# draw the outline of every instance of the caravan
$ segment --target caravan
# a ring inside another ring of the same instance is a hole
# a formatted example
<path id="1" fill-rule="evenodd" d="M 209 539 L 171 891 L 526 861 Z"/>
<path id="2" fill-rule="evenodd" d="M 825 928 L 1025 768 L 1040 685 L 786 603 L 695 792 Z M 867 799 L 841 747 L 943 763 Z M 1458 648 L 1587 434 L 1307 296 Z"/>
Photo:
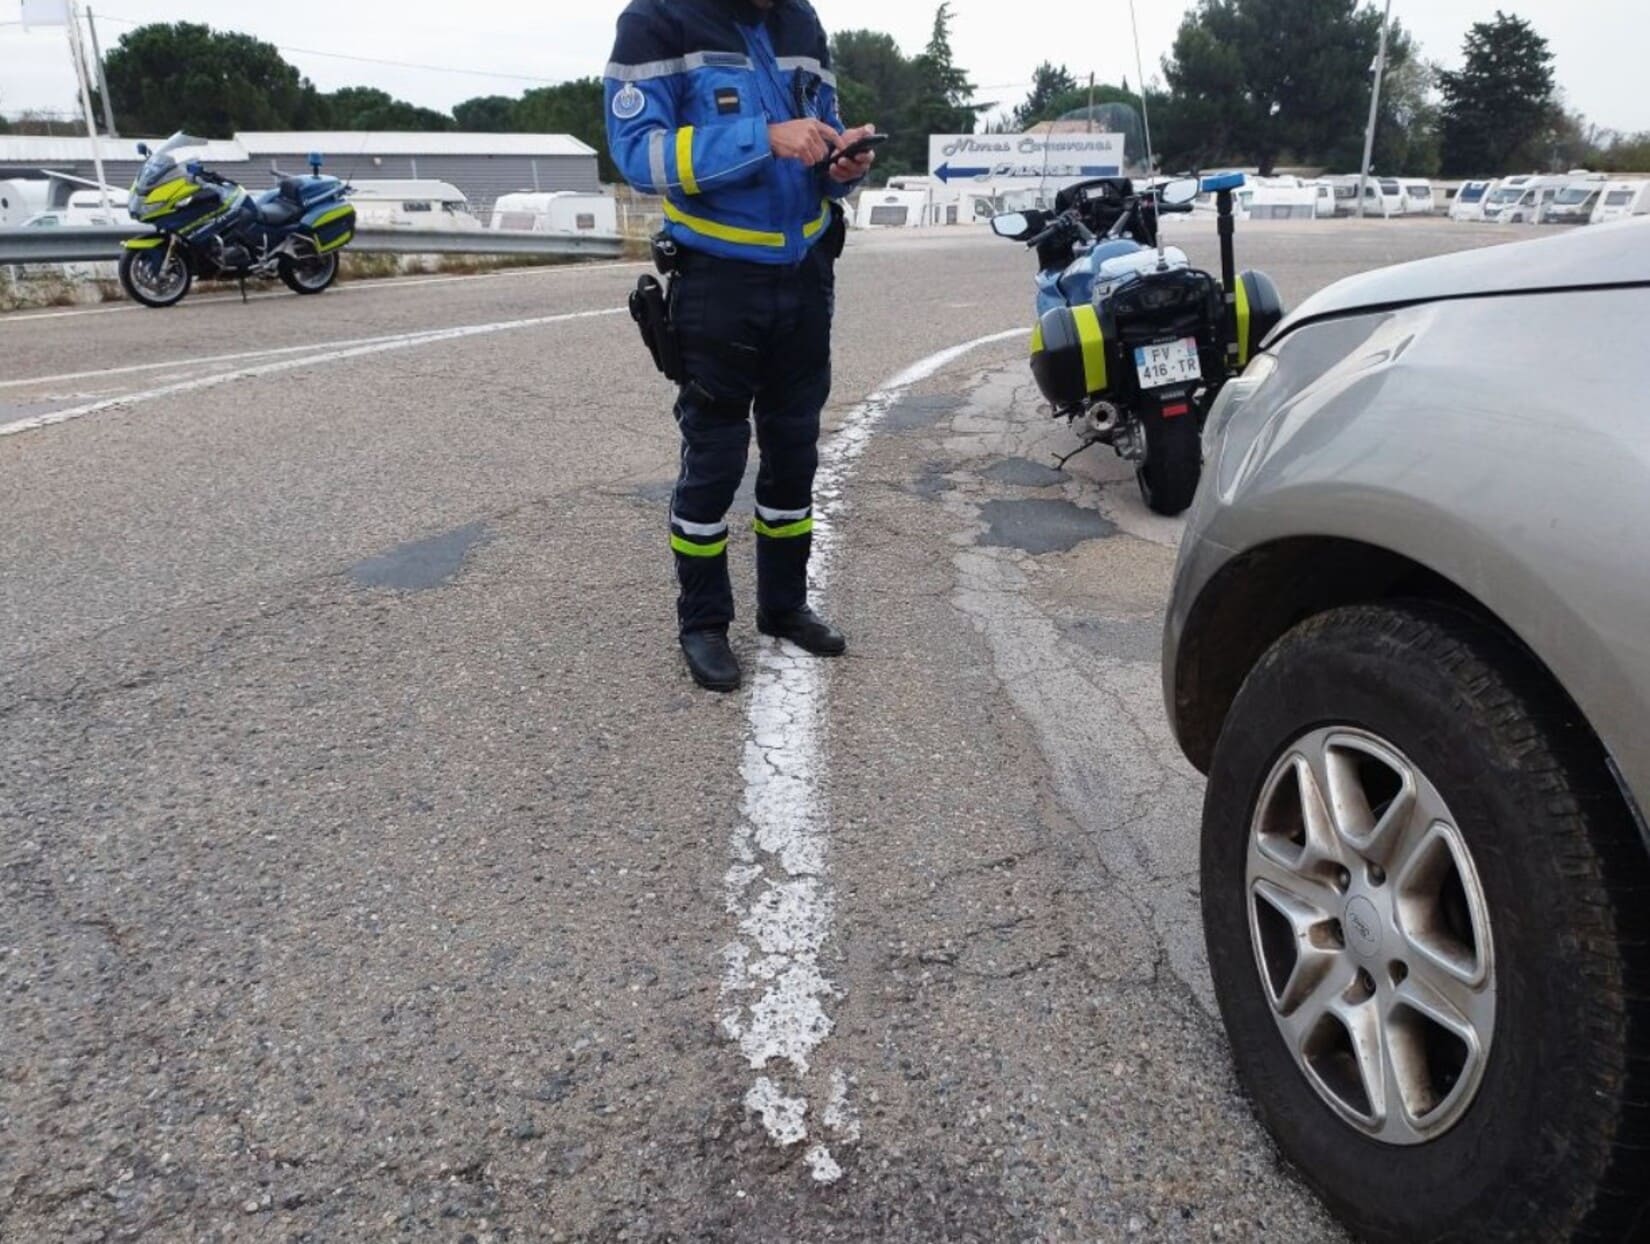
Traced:
<path id="1" fill-rule="evenodd" d="M 364 180 L 355 182 L 350 197 L 363 227 L 436 231 L 457 231 L 480 230 L 483 226 L 473 214 L 463 193 L 447 181 L 421 180 Z"/>
<path id="2" fill-rule="evenodd" d="M 1433 185 L 1430 180 L 1413 178 L 1402 179 L 1404 193 L 1406 214 L 1429 216 L 1436 212 L 1436 203 Z"/>
<path id="3" fill-rule="evenodd" d="M 522 191 L 501 196 L 494 205 L 490 226 L 493 230 L 610 237 L 618 235 L 617 201 L 610 195 L 596 193 L 568 191 L 546 192 Z"/>
<path id="4" fill-rule="evenodd" d="M 1650 214 L 1650 177 L 1641 179 L 1609 180 L 1603 184 L 1589 223 L 1597 224 L 1630 217 Z"/>
<path id="5" fill-rule="evenodd" d="M 1485 198 L 1494 183 L 1486 180 L 1469 180 L 1462 183 L 1458 191 L 1450 203 L 1447 214 L 1448 218 L 1455 221 L 1484 221 Z"/>

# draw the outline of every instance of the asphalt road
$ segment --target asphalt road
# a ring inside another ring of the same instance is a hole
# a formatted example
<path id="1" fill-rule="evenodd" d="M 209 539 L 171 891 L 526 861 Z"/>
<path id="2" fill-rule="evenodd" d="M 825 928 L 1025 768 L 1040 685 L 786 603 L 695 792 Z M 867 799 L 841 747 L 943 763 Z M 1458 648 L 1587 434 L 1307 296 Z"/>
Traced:
<path id="1" fill-rule="evenodd" d="M 1055 471 L 1070 435 L 1039 412 L 1023 361 L 1032 263 L 1008 242 L 955 232 L 858 238 L 842 265 L 819 597 L 855 641 L 851 658 L 821 669 L 736 630 L 750 685 L 728 699 L 695 692 L 675 656 L 664 514 L 677 451 L 665 393 L 618 308 L 638 269 L 621 265 L 352 285 L 320 297 L 199 298 L 171 313 L 117 307 L 0 317 L 0 1235 L 4 1240 L 855 1240 L 1330 1239 L 1336 1229 L 1274 1155 L 1235 1089 L 1200 950 L 1194 849 L 1202 783 L 1173 749 L 1158 700 L 1156 640 L 1179 525 L 1145 513 L 1127 470 L 1096 450 Z M 1239 259 L 1271 272 L 1292 302 L 1349 271 L 1529 234 L 1441 222 L 1248 226 Z M 1213 230 L 1188 223 L 1177 239 L 1212 263 Z M 736 583 L 750 596 L 750 536 L 734 540 Z"/>

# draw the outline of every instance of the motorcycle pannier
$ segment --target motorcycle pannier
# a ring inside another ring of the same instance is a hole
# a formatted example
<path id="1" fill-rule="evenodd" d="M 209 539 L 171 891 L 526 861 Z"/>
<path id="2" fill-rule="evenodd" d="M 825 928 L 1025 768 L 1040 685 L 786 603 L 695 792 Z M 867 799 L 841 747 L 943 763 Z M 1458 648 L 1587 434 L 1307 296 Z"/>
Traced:
<path id="1" fill-rule="evenodd" d="M 304 217 L 304 224 L 311 229 L 316 239 L 318 250 L 323 253 L 335 250 L 345 245 L 353 238 L 356 224 L 356 210 L 352 205 L 345 204 L 327 208 L 315 208 Z"/>
<path id="2" fill-rule="evenodd" d="M 1059 307 L 1046 312 L 1032 335 L 1031 364 L 1034 377 L 1043 395 L 1058 412 L 1076 409 L 1087 398 L 1105 391 L 1108 386 L 1108 370 L 1105 340 L 1096 308 L 1090 304 L 1074 308 Z"/>
<path id="3" fill-rule="evenodd" d="M 1284 317 L 1284 304 L 1274 282 L 1264 273 L 1247 269 L 1238 277 L 1236 306 L 1239 350 L 1238 366 L 1243 367 L 1258 354 L 1265 339 Z"/>

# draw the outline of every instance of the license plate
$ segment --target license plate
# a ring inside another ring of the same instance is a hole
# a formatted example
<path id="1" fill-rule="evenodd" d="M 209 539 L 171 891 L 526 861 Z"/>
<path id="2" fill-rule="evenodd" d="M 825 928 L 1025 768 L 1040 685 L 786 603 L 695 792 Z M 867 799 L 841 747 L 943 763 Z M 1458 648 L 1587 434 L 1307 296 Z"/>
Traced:
<path id="1" fill-rule="evenodd" d="M 1161 343 L 1136 348 L 1135 355 L 1137 370 L 1142 388 L 1152 389 L 1201 380 L 1201 371 L 1196 338 L 1185 338 L 1177 341 Z"/>

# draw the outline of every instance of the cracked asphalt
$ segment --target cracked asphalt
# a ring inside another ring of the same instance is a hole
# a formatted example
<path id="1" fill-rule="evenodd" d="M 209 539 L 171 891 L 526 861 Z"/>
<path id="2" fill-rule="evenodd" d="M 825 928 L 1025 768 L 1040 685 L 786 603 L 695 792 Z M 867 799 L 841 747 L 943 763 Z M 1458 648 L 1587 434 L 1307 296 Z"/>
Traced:
<path id="1" fill-rule="evenodd" d="M 675 657 L 663 518 L 677 451 L 664 391 L 622 316 L 530 321 L 618 308 L 637 268 L 604 266 L 352 286 L 319 299 L 201 300 L 169 314 L 113 309 L 0 317 L 0 425 L 195 380 L 199 386 L 0 439 L 0 1233 L 4 1241 L 709 1240 L 1333 1240 L 1337 1228 L 1277 1159 L 1236 1091 L 1200 948 L 1195 847 L 1202 783 L 1173 747 L 1158 699 L 1157 634 L 1180 527 L 1144 511 L 1128 470 L 1096 450 L 1054 469 L 1070 435 L 1039 411 L 1018 340 L 979 347 L 897 394 L 845 479 L 826 605 L 855 647 L 821 677 L 812 781 L 828 832 L 827 1031 L 812 1069 L 840 1176 L 771 1137 L 746 1103 L 754 1070 L 718 1025 L 725 948 L 739 936 L 729 898 L 730 838 L 747 817 L 748 699 L 696 693 Z M 1029 321 L 1031 262 L 1019 248 L 977 233 L 857 236 L 840 270 L 833 427 L 918 359 Z M 1240 262 L 1270 271 L 1292 303 L 1344 273 L 1526 233 L 1414 221 L 1240 227 Z M 324 361 L 339 342 L 487 325 L 486 333 Z M 1214 231 L 1196 221 L 1175 239 L 1211 263 Z M 734 539 L 735 583 L 750 595 L 750 536 Z M 734 639 L 749 669 L 760 654 L 747 610 Z M 285 371 L 215 380 L 271 358 L 305 360 Z"/>

